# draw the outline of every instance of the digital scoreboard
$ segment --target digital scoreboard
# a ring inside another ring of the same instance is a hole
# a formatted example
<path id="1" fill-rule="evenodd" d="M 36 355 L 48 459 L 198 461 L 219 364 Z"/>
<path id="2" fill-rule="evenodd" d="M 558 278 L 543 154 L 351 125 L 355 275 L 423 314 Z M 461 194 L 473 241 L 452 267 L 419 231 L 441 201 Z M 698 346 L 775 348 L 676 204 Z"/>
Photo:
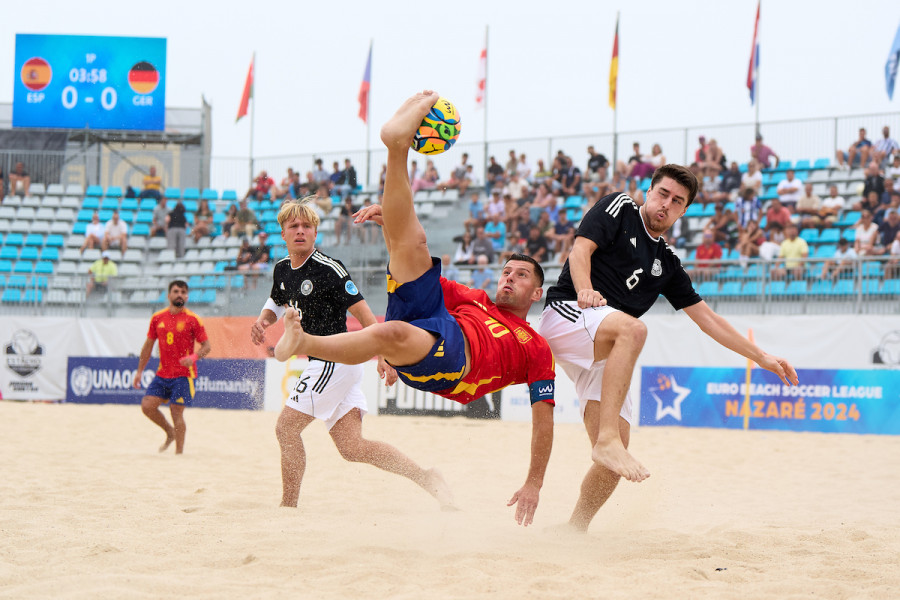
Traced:
<path id="1" fill-rule="evenodd" d="M 16 34 L 13 106 L 12 127 L 160 131 L 165 128 L 165 90 L 166 38 L 157 38 Z"/>

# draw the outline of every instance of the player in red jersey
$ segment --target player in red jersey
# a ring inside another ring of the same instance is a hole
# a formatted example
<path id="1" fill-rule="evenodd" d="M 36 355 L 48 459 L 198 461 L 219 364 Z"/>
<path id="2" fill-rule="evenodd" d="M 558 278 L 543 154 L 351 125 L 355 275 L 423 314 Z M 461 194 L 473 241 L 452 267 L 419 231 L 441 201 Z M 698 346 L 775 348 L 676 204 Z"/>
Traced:
<path id="1" fill-rule="evenodd" d="M 526 526 L 532 522 L 552 446 L 554 378 L 553 358 L 546 341 L 531 328 L 525 319 L 531 304 L 542 297 L 543 272 L 536 260 L 524 255 L 514 255 L 503 268 L 493 302 L 484 291 L 473 290 L 440 277 L 440 260 L 429 254 L 425 232 L 414 211 L 413 198 L 406 167 L 409 147 L 418 125 L 440 96 L 432 91 L 410 97 L 380 132 L 388 153 L 383 205 L 373 205 L 356 213 L 356 222 L 372 221 L 381 225 L 390 257 L 388 269 L 388 304 L 386 321 L 359 331 L 319 337 L 303 332 L 298 311 L 289 308 L 285 315 L 285 334 L 275 347 L 275 357 L 282 361 L 295 354 L 306 354 L 345 364 L 358 364 L 379 354 L 397 370 L 398 376 L 410 386 L 465 403 L 514 383 L 527 383 L 530 389 L 533 425 L 529 471 L 524 484 L 507 503 L 516 506 L 515 521 Z"/>
<path id="2" fill-rule="evenodd" d="M 186 429 L 183 413 L 186 406 L 190 406 L 194 395 L 193 380 L 196 376 L 196 361 L 210 353 L 211 346 L 202 323 L 197 315 L 184 307 L 188 297 L 188 285 L 185 281 L 175 280 L 170 283 L 168 289 L 169 307 L 154 314 L 151 319 L 147 337 L 141 350 L 134 387 L 139 389 L 141 385 L 141 374 L 149 361 L 154 344 L 159 339 L 160 361 L 156 376 L 148 387 L 141 403 L 143 413 L 166 432 L 166 439 L 159 451 L 164 452 L 174 440 L 176 454 L 183 454 Z M 169 403 L 172 420 L 171 426 L 158 407 L 165 402 Z M 199 349 L 195 349 L 196 343 L 200 343 Z"/>

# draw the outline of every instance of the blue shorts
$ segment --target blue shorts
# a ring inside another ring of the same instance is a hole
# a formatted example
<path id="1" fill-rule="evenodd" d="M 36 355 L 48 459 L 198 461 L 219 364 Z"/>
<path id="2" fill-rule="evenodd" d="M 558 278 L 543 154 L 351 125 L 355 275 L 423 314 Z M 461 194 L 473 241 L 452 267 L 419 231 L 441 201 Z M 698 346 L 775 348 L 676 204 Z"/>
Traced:
<path id="1" fill-rule="evenodd" d="M 168 378 L 163 378 L 157 375 L 150 384 L 147 389 L 146 395 L 162 398 L 168 401 L 172 404 L 182 406 L 191 406 L 194 395 L 194 388 L 193 381 L 190 377 Z"/>
<path id="2" fill-rule="evenodd" d="M 445 307 L 442 288 L 440 282 L 440 259 L 432 257 L 433 267 L 415 280 L 397 285 L 388 271 L 388 302 L 385 319 L 404 321 L 437 336 L 437 340 L 425 358 L 414 365 L 395 367 L 401 380 L 409 386 L 423 391 L 434 392 L 448 389 L 461 379 L 466 366 L 465 343 L 461 328 Z"/>

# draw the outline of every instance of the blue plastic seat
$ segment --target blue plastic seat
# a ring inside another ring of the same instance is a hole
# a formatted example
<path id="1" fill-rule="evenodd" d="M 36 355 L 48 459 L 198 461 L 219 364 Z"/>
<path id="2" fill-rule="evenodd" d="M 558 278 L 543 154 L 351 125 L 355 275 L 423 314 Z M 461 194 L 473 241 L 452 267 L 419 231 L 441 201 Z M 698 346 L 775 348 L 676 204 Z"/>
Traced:
<path id="1" fill-rule="evenodd" d="M 862 263 L 862 273 L 863 277 L 870 277 L 881 278 L 883 274 L 883 266 L 881 262 L 877 261 L 873 261 L 869 260 Z"/>
<path id="2" fill-rule="evenodd" d="M 82 235 L 86 233 L 86 229 L 88 222 L 81 221 L 73 224 L 72 234 Z"/>
<path id="3" fill-rule="evenodd" d="M 242 288 L 244 285 L 244 276 L 240 274 L 232 276 L 231 281 L 231 286 L 234 288 Z"/>
<path id="4" fill-rule="evenodd" d="M 854 280 L 844 279 L 839 279 L 835 284 L 832 293 L 836 295 L 848 295 L 856 293 L 854 284 Z"/>
<path id="5" fill-rule="evenodd" d="M 42 260 L 37 262 L 34 269 L 34 273 L 39 274 L 53 274 L 54 270 L 53 263 L 45 260 Z"/>
<path id="6" fill-rule="evenodd" d="M 856 228 L 849 228 L 843 231 L 843 235 L 844 239 L 851 243 L 855 242 L 856 236 Z"/>
<path id="7" fill-rule="evenodd" d="M 238 199 L 235 190 L 224 190 L 222 193 L 221 199 L 224 200 L 236 201 Z"/>
<path id="8" fill-rule="evenodd" d="M 202 287 L 203 277 L 199 275 L 192 275 L 188 280 L 188 285 L 190 289 L 198 289 Z"/>
<path id="9" fill-rule="evenodd" d="M 826 158 L 819 158 L 815 160 L 812 168 L 816 170 L 821 169 L 826 169 L 830 167 L 830 159 Z"/>
<path id="10" fill-rule="evenodd" d="M 103 209 L 99 211 L 99 218 L 100 222 L 105 224 L 107 222 L 111 219 L 113 215 L 113 211 L 108 209 Z"/>
<path id="11" fill-rule="evenodd" d="M 142 224 L 140 223 L 147 224 L 151 224 L 153 221 L 153 213 L 149 211 L 144 211 L 142 210 L 137 213 L 135 220 L 135 223 Z"/>
<path id="12" fill-rule="evenodd" d="M 201 195 L 201 199 L 212 201 L 218 200 L 219 196 L 217 191 L 213 189 L 207 188 L 202 191 Z"/>
<path id="13" fill-rule="evenodd" d="M 34 275 L 29 283 L 29 287 L 34 287 L 42 289 L 46 289 L 48 286 L 48 277 L 41 275 Z"/>
<path id="14" fill-rule="evenodd" d="M 771 281 L 766 284 L 765 288 L 765 292 L 767 296 L 782 296 L 786 295 L 787 286 L 786 282 L 782 280 L 776 281 Z"/>
<path id="15" fill-rule="evenodd" d="M 787 295 L 794 296 L 805 295 L 807 292 L 807 282 L 804 280 L 794 280 L 787 285 L 786 292 Z"/>
<path id="16" fill-rule="evenodd" d="M 753 297 L 761 295 L 763 290 L 762 283 L 759 281 L 745 281 L 741 289 L 741 295 Z"/>
<path id="17" fill-rule="evenodd" d="M 62 235 L 58 234 L 51 234 L 47 236 L 45 243 L 45 247 L 59 248 L 64 246 L 64 239 Z"/>
<path id="18" fill-rule="evenodd" d="M 742 295 L 742 283 L 739 281 L 730 281 L 723 284 L 718 295 L 728 297 L 737 297 Z"/>
<path id="19" fill-rule="evenodd" d="M 112 198 L 117 199 L 121 198 L 123 194 L 123 189 L 119 186 L 108 186 L 106 192 L 106 198 Z"/>
<path id="20" fill-rule="evenodd" d="M 98 198 L 104 196 L 104 191 L 102 186 L 98 185 L 89 185 L 85 192 L 85 197 L 94 197 Z"/>
<path id="21" fill-rule="evenodd" d="M 150 228 L 148 224 L 144 223 L 137 223 L 133 226 L 131 234 L 135 236 L 149 236 L 150 232 Z"/>
<path id="22" fill-rule="evenodd" d="M 169 199 L 176 199 L 176 200 L 181 198 L 181 189 L 177 187 L 170 187 L 165 190 L 164 198 Z"/>
<path id="23" fill-rule="evenodd" d="M 837 228 L 828 228 L 822 230 L 818 237 L 818 242 L 821 243 L 834 244 L 838 242 L 841 236 L 841 231 Z"/>
<path id="24" fill-rule="evenodd" d="M 92 210 L 99 209 L 100 205 L 100 200 L 96 197 L 85 197 L 82 202 L 82 209 L 87 209 Z"/>
<path id="25" fill-rule="evenodd" d="M 718 295 L 718 290 L 719 284 L 715 281 L 706 281 L 701 283 L 697 289 L 697 293 L 702 297 L 714 297 Z"/>
<path id="26" fill-rule="evenodd" d="M 884 293 L 882 290 L 882 282 L 878 279 L 862 279 L 862 291 L 864 295 L 883 295 Z"/>
<path id="27" fill-rule="evenodd" d="M 191 187 L 183 189 L 182 200 L 193 200 L 195 201 L 200 199 L 200 192 L 198 188 Z"/>
<path id="28" fill-rule="evenodd" d="M 94 210 L 88 209 L 81 209 L 77 214 L 77 221 L 86 223 L 91 222 L 93 215 Z"/>
<path id="29" fill-rule="evenodd" d="M 820 233 L 818 229 L 807 228 L 800 231 L 800 238 L 805 240 L 809 244 L 817 244 L 820 240 Z"/>
<path id="30" fill-rule="evenodd" d="M 19 256 L 19 260 L 24 260 L 37 261 L 39 254 L 39 248 L 32 246 L 23 247 Z"/>
<path id="31" fill-rule="evenodd" d="M 124 211 L 135 211 L 139 210 L 139 201 L 135 198 L 124 198 L 121 203 L 120 209 Z"/>
<path id="32" fill-rule="evenodd" d="M 801 159 L 796 162 L 794 169 L 798 173 L 811 170 L 811 164 L 810 160 L 806 159 Z"/>
<path id="33" fill-rule="evenodd" d="M 117 210 L 119 207 L 119 201 L 118 197 L 112 198 L 107 197 L 102 200 L 100 204 L 100 208 L 104 210 Z"/>
<path id="34" fill-rule="evenodd" d="M 845 211 L 840 217 L 834 224 L 835 227 L 848 227 L 855 226 L 859 220 L 861 216 L 861 211 L 854 211 Z"/>
<path id="35" fill-rule="evenodd" d="M 19 289 L 7 287 L 4 291 L 0 300 L 4 303 L 19 303 L 21 300 L 21 292 Z"/>
<path id="36" fill-rule="evenodd" d="M 836 245 L 832 244 L 826 244 L 824 245 L 819 245 L 815 250 L 815 258 L 832 258 L 835 254 L 837 249 Z"/>
<path id="37" fill-rule="evenodd" d="M 43 294 L 42 290 L 37 290 L 30 288 L 25 290 L 25 292 L 21 300 L 26 303 L 41 303 Z"/>
<path id="38" fill-rule="evenodd" d="M 900 279 L 890 279 L 884 281 L 881 289 L 883 294 L 896 295 L 900 295 Z"/>
<path id="39" fill-rule="evenodd" d="M 788 160 L 781 160 L 775 170 L 777 172 L 783 173 L 787 171 L 794 168 L 792 161 Z"/>
<path id="40" fill-rule="evenodd" d="M 24 239 L 22 233 L 10 233 L 6 235 L 5 246 L 22 246 L 24 243 Z"/>
<path id="41" fill-rule="evenodd" d="M 45 261 L 55 262 L 59 260 L 59 250 L 55 247 L 45 246 L 42 250 L 40 256 L 40 260 Z"/>
<path id="42" fill-rule="evenodd" d="M 139 206 L 139 210 L 146 210 L 152 212 L 156 207 L 158 203 L 157 200 L 150 198 L 144 198 L 140 200 Z"/>
<path id="43" fill-rule="evenodd" d="M 24 245 L 27 246 L 42 247 L 44 244 L 44 240 L 43 235 L 39 234 L 28 234 L 24 241 Z"/>
<path id="44" fill-rule="evenodd" d="M 833 290 L 833 285 L 831 281 L 826 279 L 820 279 L 812 282 L 809 290 L 809 294 L 814 295 L 831 295 Z"/>
<path id="45" fill-rule="evenodd" d="M 27 287 L 27 276 L 18 274 L 20 275 L 10 275 L 7 280 L 7 287 L 16 288 L 23 288 Z"/>
<path id="46" fill-rule="evenodd" d="M 19 255 L 19 250 L 17 247 L 9 246 L 5 246 L 0 249 L 0 260 L 11 261 L 17 260 Z"/>
<path id="47" fill-rule="evenodd" d="M 203 291 L 201 295 L 201 302 L 203 303 L 210 304 L 215 303 L 217 295 L 216 289 L 208 289 Z"/>
<path id="48" fill-rule="evenodd" d="M 133 223 L 135 216 L 135 212 L 128 210 L 120 210 L 120 219 L 127 224 Z"/>
<path id="49" fill-rule="evenodd" d="M 563 206 L 565 208 L 580 208 L 583 204 L 583 198 L 580 196 L 574 195 L 568 197 L 565 202 Z"/>
<path id="50" fill-rule="evenodd" d="M 13 264 L 13 272 L 20 274 L 31 274 L 34 270 L 34 265 L 33 261 L 25 260 L 20 260 Z"/>
<path id="51" fill-rule="evenodd" d="M 11 260 L 5 259 L 0 259 L 0 273 L 4 273 L 8 274 L 12 272 L 12 264 Z"/>

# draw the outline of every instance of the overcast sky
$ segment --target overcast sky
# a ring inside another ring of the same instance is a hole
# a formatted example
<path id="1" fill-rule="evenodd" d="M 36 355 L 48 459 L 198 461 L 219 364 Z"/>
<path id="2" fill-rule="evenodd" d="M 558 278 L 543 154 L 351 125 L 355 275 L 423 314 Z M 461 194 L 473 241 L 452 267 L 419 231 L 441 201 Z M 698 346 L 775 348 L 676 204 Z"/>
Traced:
<path id="1" fill-rule="evenodd" d="M 254 153 L 257 157 L 366 148 L 367 129 L 357 116 L 357 97 L 370 40 L 374 41 L 371 102 L 371 146 L 378 146 L 378 127 L 405 97 L 427 86 L 455 101 L 463 119 L 462 141 L 484 140 L 484 112 L 474 109 L 479 54 L 489 25 L 488 140 L 611 132 L 614 112 L 607 106 L 609 66 L 617 10 L 621 10 L 618 131 L 752 122 L 755 116 L 745 87 L 757 0 L 503 1 L 466 0 L 445 2 L 346 0 L 327 2 L 217 0 L 213 2 L 159 0 L 148 4 L 99 0 L 31 0 L 6 6 L 0 25 L 5 60 L 0 61 L 0 102 L 12 102 L 15 33 L 167 37 L 167 107 L 199 107 L 203 95 L 213 106 L 213 156 L 247 157 L 249 150 L 249 117 L 235 124 L 236 111 L 252 53 L 257 52 Z M 883 67 L 900 21 L 900 3 L 895 0 L 822 1 L 766 0 L 761 9 L 760 120 L 769 120 L 898 111 L 900 99 L 887 100 Z"/>

